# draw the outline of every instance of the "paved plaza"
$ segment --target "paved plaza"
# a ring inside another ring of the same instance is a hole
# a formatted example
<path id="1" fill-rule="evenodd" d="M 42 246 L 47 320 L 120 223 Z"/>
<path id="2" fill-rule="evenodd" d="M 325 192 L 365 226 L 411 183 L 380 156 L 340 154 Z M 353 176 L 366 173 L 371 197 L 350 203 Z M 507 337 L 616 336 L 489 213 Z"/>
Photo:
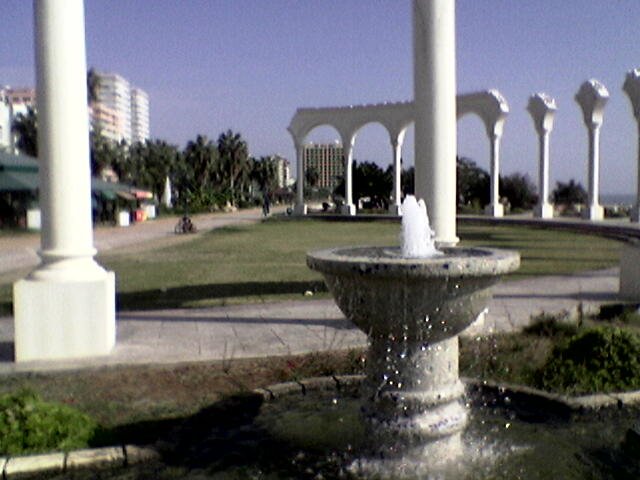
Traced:
<path id="1" fill-rule="evenodd" d="M 196 309 L 182 309 L 128 312 L 120 310 L 117 317 L 117 345 L 112 355 L 79 361 L 37 362 L 13 363 L 13 319 L 9 317 L 0 318 L 0 372 L 32 371 L 123 364 L 164 363 L 221 360 L 294 354 L 364 346 L 366 341 L 365 335 L 345 319 L 332 300 L 301 297 L 300 300 L 282 302 Z M 570 276 L 534 277 L 523 280 L 499 283 L 494 289 L 494 297 L 485 316 L 466 331 L 465 335 L 480 335 L 486 333 L 516 330 L 527 324 L 533 314 L 587 311 L 606 301 L 616 301 L 618 289 L 618 268 L 582 273 Z M 164 219 L 124 228 L 97 229 L 96 234 L 96 247 L 102 251 L 118 247 L 131 246 L 148 239 L 166 238 L 172 242 L 177 236 L 173 232 L 173 219 Z M 196 224 L 204 230 L 234 223 L 259 221 L 260 211 L 253 210 L 225 215 L 220 214 L 196 217 Z M 12 251 L 35 252 L 38 238 L 25 236 L 20 247 L 18 242 L 0 244 L 0 270 L 16 263 L 9 259 Z M 25 255 L 24 267 L 34 264 L 29 255 Z"/>

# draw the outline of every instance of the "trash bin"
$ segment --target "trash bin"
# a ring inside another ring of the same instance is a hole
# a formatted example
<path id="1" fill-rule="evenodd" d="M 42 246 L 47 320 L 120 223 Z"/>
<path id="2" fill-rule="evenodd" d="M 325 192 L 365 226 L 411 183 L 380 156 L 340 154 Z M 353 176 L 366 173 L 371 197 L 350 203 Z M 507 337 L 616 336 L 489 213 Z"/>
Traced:
<path id="1" fill-rule="evenodd" d="M 129 226 L 130 224 L 130 212 L 126 210 L 124 211 L 120 211 L 118 214 L 118 225 L 123 227 L 125 226 Z"/>
<path id="2" fill-rule="evenodd" d="M 134 221 L 137 222 L 142 222 L 146 220 L 146 213 L 144 209 L 138 209 L 134 211 Z"/>

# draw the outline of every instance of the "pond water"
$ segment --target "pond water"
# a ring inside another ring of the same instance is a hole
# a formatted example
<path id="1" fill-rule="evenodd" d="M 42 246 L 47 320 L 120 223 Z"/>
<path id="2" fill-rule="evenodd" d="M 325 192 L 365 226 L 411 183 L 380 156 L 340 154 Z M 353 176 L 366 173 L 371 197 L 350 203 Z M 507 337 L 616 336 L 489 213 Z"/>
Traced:
<path id="1" fill-rule="evenodd" d="M 638 417 L 639 412 L 628 409 L 612 409 L 586 414 L 539 410 L 525 405 L 515 405 L 503 396 L 497 400 L 476 394 L 468 397 L 471 409 L 470 422 L 464 433 L 465 453 L 463 460 L 445 468 L 426 470 L 416 461 L 388 463 L 368 456 L 364 447 L 366 438 L 359 418 L 361 401 L 355 390 L 347 391 L 342 390 L 282 396 L 266 403 L 258 395 L 248 395 L 231 399 L 206 409 L 174 429 L 162 442 L 163 461 L 115 470 L 69 473 L 58 478 L 161 479 L 342 479 L 397 478 L 434 480 L 542 479 L 587 480 L 640 478 L 640 460 L 631 456 L 620 447 L 625 433 Z"/>

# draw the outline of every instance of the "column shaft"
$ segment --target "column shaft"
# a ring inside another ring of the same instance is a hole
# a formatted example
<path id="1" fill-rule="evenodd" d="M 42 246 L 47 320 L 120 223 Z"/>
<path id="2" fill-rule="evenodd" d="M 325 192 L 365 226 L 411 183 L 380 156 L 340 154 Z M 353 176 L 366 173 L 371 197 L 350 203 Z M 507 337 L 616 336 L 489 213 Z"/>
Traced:
<path id="1" fill-rule="evenodd" d="M 455 63 L 455 0 L 413 0 L 415 136 L 415 192 L 417 197 L 425 199 L 437 243 L 452 245 L 459 241 L 456 235 L 456 86 Z"/>
<path id="2" fill-rule="evenodd" d="M 295 213 L 302 215 L 306 214 L 306 208 L 304 200 L 305 168 L 304 170 L 304 147 L 296 142 L 295 146 L 296 150 L 296 166 L 297 170 L 296 189 L 296 196 Z"/>
<path id="3" fill-rule="evenodd" d="M 389 207 L 390 212 L 397 214 L 400 214 L 401 200 L 401 167 L 402 143 L 396 140 L 392 141 L 393 157 L 393 181 L 392 192 L 393 202 Z"/>
<path id="4" fill-rule="evenodd" d="M 37 89 L 39 124 L 38 144 L 40 155 L 40 200 L 42 212 L 42 256 L 45 263 L 69 257 L 92 257 L 95 252 L 93 247 L 89 150 L 85 47 L 84 36 L 84 17 L 82 0 L 65 1 L 64 6 L 57 0 L 37 0 L 35 4 L 36 56 Z"/>

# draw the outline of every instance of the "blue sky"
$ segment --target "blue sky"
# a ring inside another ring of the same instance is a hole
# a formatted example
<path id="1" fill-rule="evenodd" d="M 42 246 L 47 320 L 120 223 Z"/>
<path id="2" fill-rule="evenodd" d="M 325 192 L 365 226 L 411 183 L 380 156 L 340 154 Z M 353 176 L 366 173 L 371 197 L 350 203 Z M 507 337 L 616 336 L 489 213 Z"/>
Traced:
<path id="1" fill-rule="evenodd" d="M 201 133 L 213 139 L 229 127 L 245 136 L 252 155 L 282 154 L 295 164 L 294 148 L 286 127 L 298 106 L 330 106 L 408 100 L 413 98 L 411 14 L 411 0 L 85 0 L 88 66 L 119 73 L 150 94 L 152 135 L 181 146 Z M 529 95 L 543 91 L 555 97 L 559 108 L 551 138 L 551 181 L 575 179 L 587 184 L 587 137 L 580 110 L 573 98 L 582 82 L 593 77 L 605 84 L 610 93 L 601 134 L 601 193 L 635 193 L 636 184 L 638 131 L 627 96 L 621 90 L 626 71 L 640 66 L 640 2 L 636 0 L 457 0 L 457 81 L 460 94 L 496 87 L 506 98 L 510 107 L 502 145 L 502 172 L 526 172 L 537 183 L 537 139 L 531 118 L 525 110 Z M 17 86 L 34 85 L 32 6 L 29 0 L 3 0 L 3 14 L 0 20 L 0 83 Z M 481 121 L 467 116 L 458 122 L 458 152 L 488 169 L 488 144 Z M 385 167 L 391 162 L 391 149 L 387 135 L 379 124 L 364 127 L 356 140 L 355 159 L 375 161 Z M 311 141 L 334 140 L 336 133 L 323 127 L 310 134 Z M 410 165 L 413 160 L 412 129 L 405 144 L 405 158 Z"/>

